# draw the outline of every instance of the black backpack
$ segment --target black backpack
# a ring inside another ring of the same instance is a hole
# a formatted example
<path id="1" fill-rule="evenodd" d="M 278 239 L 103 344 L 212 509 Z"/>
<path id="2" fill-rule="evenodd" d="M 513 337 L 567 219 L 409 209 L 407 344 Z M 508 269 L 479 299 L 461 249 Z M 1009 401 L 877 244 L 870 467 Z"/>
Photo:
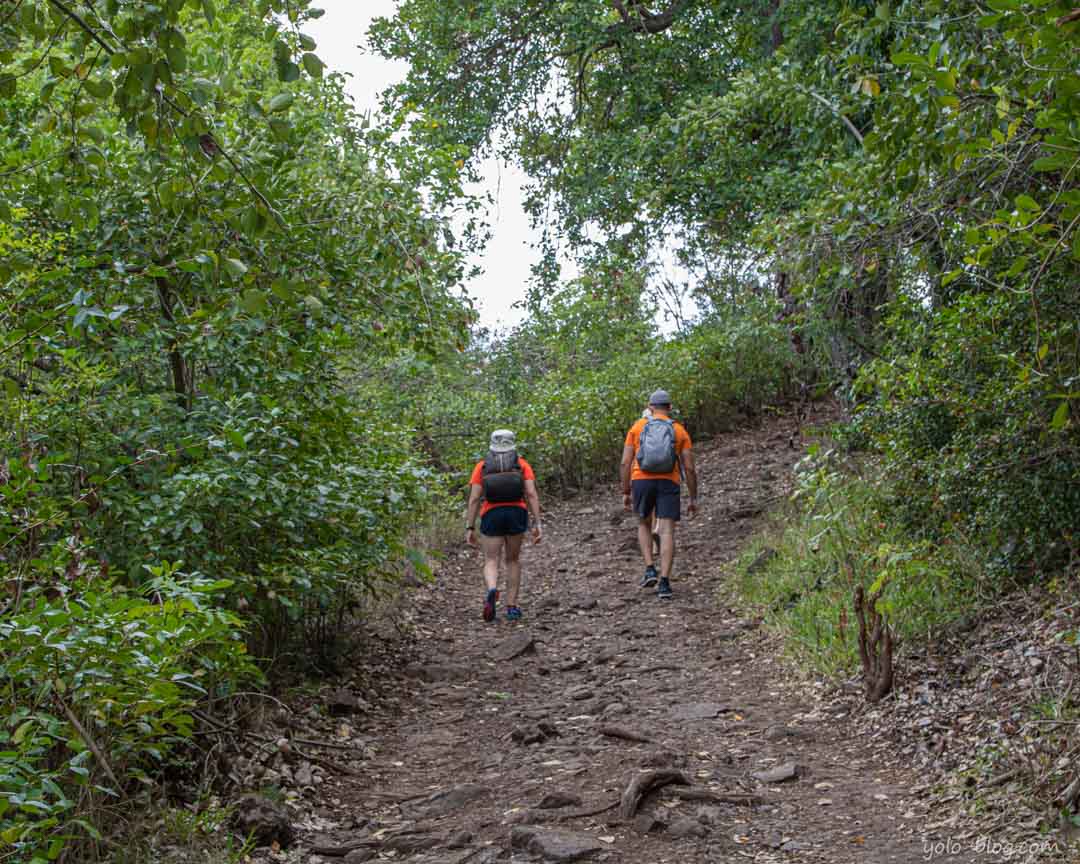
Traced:
<path id="1" fill-rule="evenodd" d="M 523 499 L 525 490 L 523 470 L 516 449 L 508 452 L 500 453 L 489 451 L 484 461 L 482 472 L 484 498 L 490 503 L 514 503 Z"/>

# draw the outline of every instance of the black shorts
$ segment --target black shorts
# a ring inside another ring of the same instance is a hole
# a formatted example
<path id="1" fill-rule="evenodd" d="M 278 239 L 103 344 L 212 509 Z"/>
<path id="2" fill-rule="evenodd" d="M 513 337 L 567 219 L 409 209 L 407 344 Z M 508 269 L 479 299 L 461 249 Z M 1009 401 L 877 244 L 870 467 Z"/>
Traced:
<path id="1" fill-rule="evenodd" d="M 483 535 L 491 537 L 511 536 L 526 533 L 528 526 L 528 512 L 525 508 L 515 505 L 494 506 L 482 516 L 480 530 Z"/>
<path id="2" fill-rule="evenodd" d="M 655 509 L 658 518 L 671 519 L 677 522 L 680 518 L 680 485 L 669 479 L 640 479 L 632 481 L 632 493 L 633 511 L 642 519 L 649 518 Z"/>

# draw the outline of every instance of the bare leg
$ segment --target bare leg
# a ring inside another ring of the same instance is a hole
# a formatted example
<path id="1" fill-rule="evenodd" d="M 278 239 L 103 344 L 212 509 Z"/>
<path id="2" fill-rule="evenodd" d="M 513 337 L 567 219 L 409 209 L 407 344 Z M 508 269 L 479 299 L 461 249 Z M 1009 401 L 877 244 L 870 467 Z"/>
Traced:
<path id="1" fill-rule="evenodd" d="M 661 556 L 661 565 L 660 572 L 661 578 L 669 579 L 672 571 L 675 549 L 674 529 L 676 524 L 673 519 L 660 518 L 657 527 L 660 536 Z"/>
<path id="2" fill-rule="evenodd" d="M 504 537 L 505 543 L 507 567 L 507 583 L 506 606 L 517 606 L 520 588 L 522 568 L 520 556 L 525 534 Z"/>
<path id="3" fill-rule="evenodd" d="M 639 547 L 645 563 L 646 567 L 653 566 L 654 562 L 652 531 L 652 516 L 644 518 L 639 518 L 638 529 L 638 539 Z"/>
<path id="4" fill-rule="evenodd" d="M 480 541 L 484 556 L 483 571 L 485 586 L 489 590 L 497 587 L 499 566 L 499 557 L 504 545 L 504 537 L 491 537 L 481 534 Z"/>

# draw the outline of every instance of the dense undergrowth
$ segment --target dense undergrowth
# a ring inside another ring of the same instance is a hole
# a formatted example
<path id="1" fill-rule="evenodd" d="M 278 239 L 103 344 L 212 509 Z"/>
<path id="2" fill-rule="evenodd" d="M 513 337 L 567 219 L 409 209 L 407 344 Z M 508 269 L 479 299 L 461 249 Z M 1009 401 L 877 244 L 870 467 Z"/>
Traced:
<path id="1" fill-rule="evenodd" d="M 749 546 L 735 566 L 741 595 L 773 626 L 785 634 L 789 655 L 810 671 L 844 677 L 859 670 L 858 629 L 851 602 L 857 587 L 884 589 L 879 604 L 901 644 L 924 644 L 949 625 L 971 617 L 1000 594 L 1000 587 L 985 569 L 980 551 L 955 535 L 943 540 L 915 534 L 896 517 L 900 505 L 895 488 L 881 481 L 878 459 L 846 458 L 835 450 L 820 451 L 817 444 L 798 467 L 796 493 L 771 517 L 771 524 Z"/>

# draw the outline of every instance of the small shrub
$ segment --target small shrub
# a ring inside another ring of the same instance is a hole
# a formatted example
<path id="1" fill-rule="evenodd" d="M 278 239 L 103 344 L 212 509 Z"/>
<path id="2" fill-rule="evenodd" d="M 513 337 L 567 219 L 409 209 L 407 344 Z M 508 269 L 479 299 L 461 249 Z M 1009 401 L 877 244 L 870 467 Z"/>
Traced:
<path id="1" fill-rule="evenodd" d="M 785 634 L 790 655 L 816 671 L 828 674 L 849 674 L 859 666 L 858 629 L 852 604 L 857 587 L 871 594 L 880 588 L 883 597 L 877 604 L 900 641 L 915 640 L 928 636 L 946 623 L 968 614 L 985 592 L 961 540 L 954 538 L 944 545 L 910 534 L 892 514 L 892 489 L 863 475 L 853 463 L 842 463 L 835 452 L 816 453 L 800 464 L 797 494 L 769 531 L 757 539 L 735 566 L 742 595 L 763 612 L 768 622 Z M 775 554 L 761 554 L 765 548 L 775 550 Z"/>
<path id="2" fill-rule="evenodd" d="M 141 594 L 90 573 L 80 580 L 47 590 L 33 589 L 21 601 L 20 608 L 0 621 L 0 815 L 0 855 L 28 862 L 55 860 L 68 846 L 94 845 L 110 822 L 140 799 L 140 788 L 146 788 L 191 737 L 193 726 L 192 710 L 203 700 L 230 692 L 252 673 L 238 619 L 215 605 L 215 595 L 230 586 L 164 564 L 155 568 Z"/>

